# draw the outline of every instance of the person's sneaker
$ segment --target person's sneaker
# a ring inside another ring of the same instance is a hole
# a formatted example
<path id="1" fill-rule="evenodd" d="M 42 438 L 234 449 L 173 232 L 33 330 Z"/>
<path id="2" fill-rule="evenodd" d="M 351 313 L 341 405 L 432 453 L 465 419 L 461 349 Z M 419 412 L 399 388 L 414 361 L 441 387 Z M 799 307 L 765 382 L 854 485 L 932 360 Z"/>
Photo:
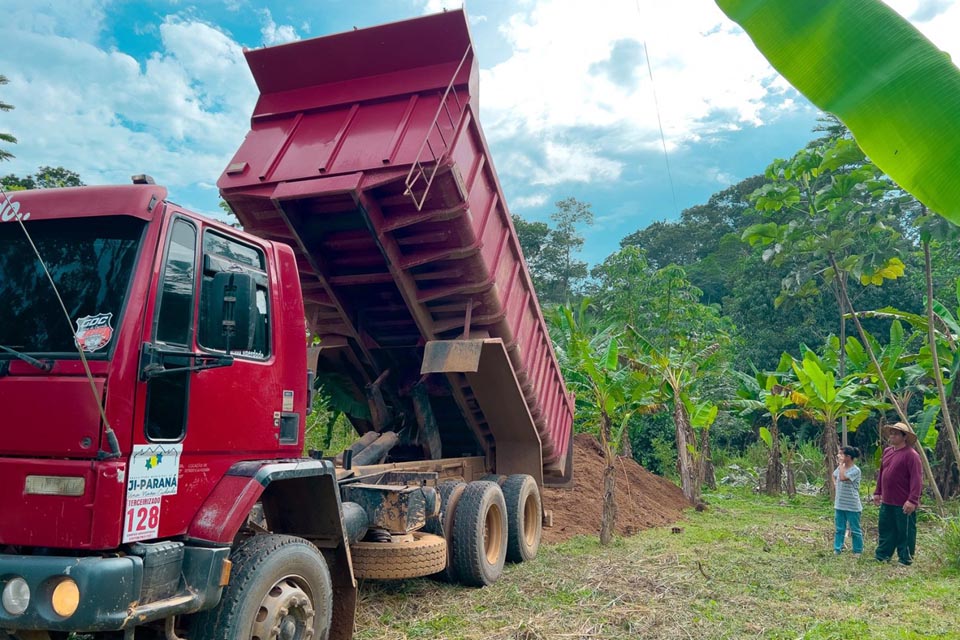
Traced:
<path id="1" fill-rule="evenodd" d="M 860 553 L 854 553 L 852 554 L 855 559 L 857 559 L 861 558 L 862 554 Z"/>

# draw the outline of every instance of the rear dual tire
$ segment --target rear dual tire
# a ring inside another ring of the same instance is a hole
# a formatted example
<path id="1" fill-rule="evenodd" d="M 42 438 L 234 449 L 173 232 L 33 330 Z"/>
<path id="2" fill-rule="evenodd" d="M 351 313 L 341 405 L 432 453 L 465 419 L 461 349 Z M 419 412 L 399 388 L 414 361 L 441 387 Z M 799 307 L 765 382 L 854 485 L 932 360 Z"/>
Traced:
<path id="1" fill-rule="evenodd" d="M 509 475 L 501 485 L 505 500 L 508 524 L 508 538 L 506 558 L 509 562 L 518 563 L 533 560 L 537 555 L 542 536 L 542 505 L 539 489 L 533 477 L 523 474 Z"/>
<path id="2" fill-rule="evenodd" d="M 468 484 L 457 503 L 454 515 L 451 540 L 451 561 L 450 572 L 453 578 L 464 585 L 481 587 L 493 584 L 502 574 L 507 551 L 507 511 L 503 493 L 497 483 L 481 481 Z"/>

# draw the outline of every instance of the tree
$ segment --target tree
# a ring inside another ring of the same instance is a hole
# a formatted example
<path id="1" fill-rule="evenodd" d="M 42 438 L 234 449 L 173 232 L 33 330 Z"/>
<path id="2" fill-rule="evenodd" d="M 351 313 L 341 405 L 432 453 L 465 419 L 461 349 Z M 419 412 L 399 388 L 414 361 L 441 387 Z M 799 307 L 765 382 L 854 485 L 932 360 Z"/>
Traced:
<path id="1" fill-rule="evenodd" d="M 893 187 L 865 157 L 854 141 L 843 137 L 824 145 L 801 150 L 789 160 L 775 160 L 765 172 L 771 181 L 751 195 L 757 209 L 776 220 L 754 225 L 744 231 L 743 240 L 763 248 L 763 259 L 777 266 L 789 266 L 790 276 L 783 280 L 781 293 L 775 301 L 776 306 L 791 297 L 819 296 L 821 286 L 828 287 L 835 297 L 840 314 L 838 326 L 841 345 L 846 342 L 846 317 L 855 313 L 846 285 L 848 279 L 855 276 L 863 285 L 878 284 L 901 277 L 905 266 L 898 254 L 897 210 L 886 196 Z M 844 354 L 840 353 L 839 376 L 844 376 Z M 846 426 L 842 430 L 842 443 L 846 445 Z M 862 328 L 854 315 L 854 321 L 863 338 Z"/>
<path id="2" fill-rule="evenodd" d="M 649 411 L 655 404 L 650 394 L 652 390 L 649 379 L 630 369 L 622 358 L 620 336 L 611 326 L 599 327 L 593 318 L 589 299 L 584 299 L 576 310 L 568 305 L 557 308 L 551 316 L 558 359 L 568 385 L 576 395 L 578 422 L 598 435 L 603 450 L 605 463 L 600 541 L 604 546 L 612 541 L 616 519 L 615 486 L 616 482 L 615 465 L 616 456 L 624 441 L 627 426 L 632 415 L 638 412 Z"/>
<path id="3" fill-rule="evenodd" d="M 883 2 L 871 0 L 815 4 L 736 0 L 718 0 L 719 7 L 746 30 L 760 50 L 780 73 L 816 105 L 837 115 L 851 130 L 863 149 L 883 171 L 930 209 L 954 221 L 960 221 L 960 168 L 955 160 L 960 157 L 960 138 L 954 125 L 960 118 L 960 69 L 918 31 Z M 942 511 L 942 500 L 923 448 L 916 446 L 938 505 Z M 907 423 L 904 409 L 893 402 L 899 416 Z M 852 316 L 862 335 L 857 315 Z M 891 392 L 881 377 L 886 394 Z"/>
<path id="4" fill-rule="evenodd" d="M 748 178 L 711 196 L 705 204 L 693 206 L 682 211 L 679 222 L 658 221 L 623 238 L 620 243 L 621 247 L 635 246 L 645 250 L 649 261 L 654 268 L 662 268 L 674 263 L 685 267 L 705 258 L 716 250 L 725 234 L 740 232 L 751 223 L 756 222 L 758 217 L 748 199 L 749 195 L 767 181 L 763 175 Z"/>
<path id="5" fill-rule="evenodd" d="M 793 398 L 804 413 L 823 425 L 821 440 L 821 450 L 824 457 L 825 486 L 829 491 L 831 498 L 835 495 L 833 473 L 840 444 L 837 435 L 837 422 L 845 416 L 848 420 L 848 427 L 853 430 L 868 417 L 873 410 L 880 407 L 864 391 L 863 385 L 853 376 L 836 378 L 831 365 L 835 365 L 839 344 L 834 337 L 825 348 L 824 359 L 809 349 L 805 349 L 801 360 L 793 360 L 792 365 L 797 381 L 794 389 L 796 393 Z"/>
<path id="6" fill-rule="evenodd" d="M 543 222 L 529 222 L 514 213 L 512 217 L 515 230 L 536 291 L 541 295 L 546 294 L 546 279 L 548 266 L 544 264 L 542 255 L 543 249 L 547 242 L 550 232 L 549 226 Z"/>
<path id="7" fill-rule="evenodd" d="M 943 437 L 947 442 L 947 447 L 942 447 L 942 467 L 945 471 L 938 480 L 946 489 L 957 489 L 957 483 L 951 482 L 960 466 L 960 444 L 956 430 L 953 424 L 947 390 L 943 377 L 943 369 L 940 363 L 935 325 L 936 319 L 930 243 L 935 234 L 942 238 L 955 241 L 960 234 L 954 226 L 946 223 L 940 218 L 925 218 L 921 233 L 921 240 L 924 256 L 924 270 L 926 290 L 925 302 L 930 360 L 930 370 L 935 383 L 943 428 Z M 952 454 L 952 461 L 946 454 L 946 450 Z"/>
<path id="8" fill-rule="evenodd" d="M 542 273 L 544 290 L 538 291 L 541 302 L 564 304 L 581 293 L 581 286 L 588 276 L 587 264 L 576 258 L 584 243 L 584 238 L 578 229 L 583 225 L 593 225 L 594 215 L 589 204 L 570 197 L 556 203 L 557 210 L 549 217 L 555 226 L 551 228 L 546 240 L 542 245 L 538 261 Z"/>
<path id="9" fill-rule="evenodd" d="M 11 134 L 0 131 L 0 141 L 11 144 L 17 144 L 17 139 Z M 0 161 L 4 160 L 8 160 L 14 157 L 12 153 L 0 147 Z M 14 106 L 0 100 L 0 111 L 4 112 L 8 112 L 14 108 Z M 0 86 L 6 85 L 9 82 L 5 75 L 0 75 Z"/>
<path id="10" fill-rule="evenodd" d="M 21 177 L 11 174 L 0 178 L 0 184 L 7 190 L 21 190 L 54 188 L 83 186 L 84 184 L 77 172 L 61 167 L 40 166 L 35 174 L 31 174 Z"/>
<path id="11" fill-rule="evenodd" d="M 649 264 L 645 251 L 635 246 L 625 246 L 591 271 L 596 282 L 591 289 L 593 298 L 609 317 L 620 325 L 637 327 L 647 340 L 662 348 L 693 337 L 703 343 L 715 341 L 712 336 L 722 336 L 721 342 L 728 342 L 727 336 L 732 328 L 721 316 L 719 306 L 701 303 L 702 291 L 692 284 L 683 268 L 672 264 L 657 270 Z"/>
<path id="12" fill-rule="evenodd" d="M 713 343 L 696 350 L 692 341 L 676 346 L 659 348 L 631 327 L 634 345 L 628 357 L 633 368 L 654 382 L 656 386 L 654 399 L 671 407 L 673 413 L 680 480 L 683 493 L 694 504 L 700 503 L 703 482 L 709 468 L 709 426 L 717 412 L 710 408 L 710 403 L 698 398 L 695 392 L 703 377 L 703 372 L 719 349 L 720 343 Z M 711 420 L 700 420 L 700 434 L 695 433 L 692 415 L 702 411 L 713 414 Z"/>
<path id="13" fill-rule="evenodd" d="M 775 496 L 780 494 L 782 486 L 783 465 L 781 459 L 781 449 L 779 420 L 784 417 L 797 417 L 800 413 L 795 403 L 803 399 L 784 385 L 785 380 L 792 372 L 792 358 L 784 353 L 776 372 L 768 373 L 757 373 L 753 376 L 737 371 L 733 372 L 740 380 L 737 398 L 731 403 L 741 409 L 741 415 L 754 414 L 762 414 L 769 422 L 770 427 L 759 427 L 760 439 L 768 446 L 768 460 L 766 469 L 764 490 L 767 495 Z"/>
<path id="14" fill-rule="evenodd" d="M 645 251 L 635 246 L 625 246 L 592 272 L 596 280 L 594 294 L 605 315 L 616 326 L 626 326 L 631 330 L 625 337 L 625 353 L 635 370 L 652 380 L 657 401 L 671 409 L 681 485 L 688 498 L 697 503 L 704 482 L 712 484 L 712 465 L 710 459 L 710 428 L 717 415 L 707 392 L 713 378 L 723 378 L 725 355 L 723 348 L 729 345 L 729 325 L 720 316 L 718 306 L 701 304 L 701 292 L 689 282 L 683 268 L 673 264 L 655 271 L 647 262 Z"/>
<path id="15" fill-rule="evenodd" d="M 935 454 L 939 463 L 936 473 L 936 484 L 944 496 L 950 496 L 960 493 L 960 470 L 955 428 L 953 424 L 953 417 L 960 409 L 960 385 L 955 384 L 960 372 L 960 360 L 957 339 L 960 335 L 960 287 L 954 292 L 958 303 L 957 312 L 952 312 L 940 302 L 934 299 L 928 301 L 926 315 L 920 315 L 892 307 L 861 313 L 867 317 L 893 318 L 894 322 L 903 321 L 909 323 L 919 335 L 925 336 L 925 343 L 916 355 L 916 362 L 928 378 L 934 380 L 936 395 L 927 394 L 924 398 L 923 412 L 918 419 L 917 438 L 936 448 Z M 942 427 L 939 433 L 935 430 L 934 424 L 939 415 Z M 933 289 L 928 279 L 928 291 Z"/>

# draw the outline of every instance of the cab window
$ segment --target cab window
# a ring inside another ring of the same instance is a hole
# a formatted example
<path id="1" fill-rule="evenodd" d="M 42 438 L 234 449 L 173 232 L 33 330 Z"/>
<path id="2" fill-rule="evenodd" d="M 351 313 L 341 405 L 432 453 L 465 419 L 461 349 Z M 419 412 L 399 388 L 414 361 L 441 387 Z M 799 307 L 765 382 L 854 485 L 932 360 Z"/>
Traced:
<path id="1" fill-rule="evenodd" d="M 193 225 L 179 218 L 174 224 L 165 264 L 155 333 L 157 341 L 173 345 L 190 346 L 190 331 L 192 323 L 194 306 L 196 241 L 197 231 Z"/>
<path id="2" fill-rule="evenodd" d="M 243 272 L 252 276 L 255 283 L 255 294 L 249 302 L 254 319 L 254 333 L 249 345 L 245 345 L 241 350 L 231 351 L 232 356 L 260 360 L 268 358 L 270 354 L 270 323 L 271 317 L 268 291 L 265 253 L 258 248 L 240 242 L 211 230 L 206 230 L 203 236 L 203 270 L 201 286 L 201 304 L 216 304 L 215 296 L 205 294 L 205 290 L 211 287 L 213 280 L 217 273 Z M 214 346 L 219 344 L 218 336 L 211 335 L 212 328 L 208 327 L 206 323 L 201 323 L 198 338 L 199 345 L 210 350 L 221 350 Z"/>
<path id="3" fill-rule="evenodd" d="M 175 351 L 192 352 L 192 342 L 191 337 L 194 317 L 196 280 L 196 252 L 197 230 L 194 225 L 181 218 L 176 218 L 173 223 L 162 272 L 155 328 L 156 339 Z M 184 370 L 153 378 L 148 382 L 145 421 L 146 435 L 149 441 L 178 441 L 184 438 L 186 431 L 190 375 Z M 163 365 L 167 368 L 187 367 L 191 361 L 185 357 L 167 356 Z"/>

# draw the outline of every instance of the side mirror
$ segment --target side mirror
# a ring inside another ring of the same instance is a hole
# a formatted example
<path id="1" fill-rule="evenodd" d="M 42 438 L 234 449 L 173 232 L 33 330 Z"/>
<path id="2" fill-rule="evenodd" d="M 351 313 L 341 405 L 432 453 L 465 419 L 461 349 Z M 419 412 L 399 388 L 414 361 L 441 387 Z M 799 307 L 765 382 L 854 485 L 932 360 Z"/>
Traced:
<path id="1" fill-rule="evenodd" d="M 200 319 L 201 344 L 209 348 L 226 352 L 252 350 L 254 341 L 257 321 L 259 314 L 256 307 L 256 282 L 251 274 L 240 272 L 217 272 L 211 282 L 205 284 Z"/>

